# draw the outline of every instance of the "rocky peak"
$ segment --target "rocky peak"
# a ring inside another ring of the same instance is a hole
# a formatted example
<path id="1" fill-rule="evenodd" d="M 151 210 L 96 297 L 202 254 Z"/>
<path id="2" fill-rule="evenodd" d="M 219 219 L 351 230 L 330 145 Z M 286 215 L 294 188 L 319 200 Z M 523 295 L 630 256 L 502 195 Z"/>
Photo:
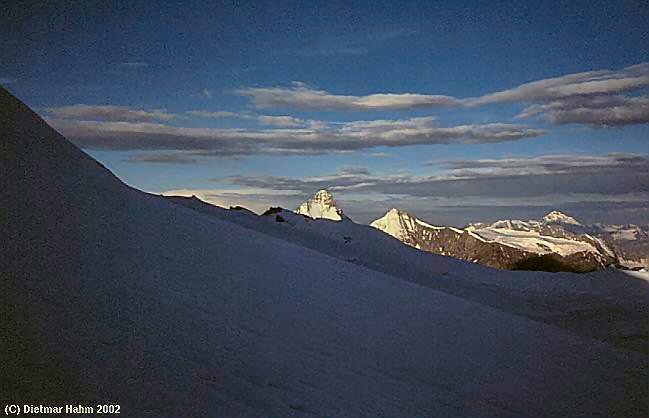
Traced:
<path id="1" fill-rule="evenodd" d="M 412 218 L 406 213 L 392 207 L 384 216 L 373 221 L 370 225 L 371 226 L 402 240 L 406 238 L 407 232 L 413 230 L 414 226 L 413 218 Z"/>
<path id="2" fill-rule="evenodd" d="M 311 199 L 312 201 L 321 203 L 326 204 L 331 204 L 335 206 L 335 202 L 331 193 L 330 193 L 326 190 L 319 190 Z"/>
<path id="3" fill-rule="evenodd" d="M 338 208 L 332 194 L 325 190 L 320 190 L 312 197 L 304 202 L 294 211 L 295 213 L 305 215 L 315 219 L 317 218 L 321 218 L 339 221 L 343 219 L 343 214 L 342 210 Z"/>
<path id="4" fill-rule="evenodd" d="M 392 208 L 388 211 L 387 211 L 384 217 L 392 218 L 396 218 L 409 217 L 409 215 L 405 212 L 403 212 L 396 208 Z"/>
<path id="5" fill-rule="evenodd" d="M 417 234 L 424 230 L 437 229 L 443 229 L 443 228 L 430 225 L 406 212 L 400 210 L 396 208 L 391 208 L 384 216 L 373 221 L 370 226 L 378 229 L 401 240 L 405 240 L 406 238 Z"/>

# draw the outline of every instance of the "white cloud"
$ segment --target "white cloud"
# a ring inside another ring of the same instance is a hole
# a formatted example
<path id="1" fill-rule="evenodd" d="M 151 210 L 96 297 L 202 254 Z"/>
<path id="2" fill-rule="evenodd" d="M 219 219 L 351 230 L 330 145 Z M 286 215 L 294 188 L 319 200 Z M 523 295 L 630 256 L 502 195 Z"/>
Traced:
<path id="1" fill-rule="evenodd" d="M 199 161 L 190 153 L 184 152 L 180 153 L 149 153 L 139 154 L 124 161 L 132 163 L 149 163 L 172 164 L 194 164 Z"/>
<path id="2" fill-rule="evenodd" d="M 191 111 L 184 112 L 193 116 L 207 118 L 248 118 L 248 116 L 244 113 L 228 111 L 212 111 L 199 110 L 195 110 Z"/>
<path id="3" fill-rule="evenodd" d="M 160 110 L 144 111 L 146 110 L 138 110 L 125 106 L 101 105 L 92 105 L 76 104 L 76 105 L 57 107 L 50 107 L 45 110 L 57 118 L 64 119 L 96 120 L 103 121 L 147 122 L 157 120 L 168 121 L 176 119 L 176 115 Z"/>
<path id="4" fill-rule="evenodd" d="M 323 90 L 315 90 L 300 82 L 294 82 L 292 87 L 247 88 L 236 90 L 235 93 L 251 98 L 257 108 L 280 107 L 292 107 L 312 109 L 345 110 L 356 110 L 354 111 L 377 109 L 401 109 L 423 107 L 443 107 L 456 106 L 460 104 L 456 98 L 440 95 L 426 95 L 410 93 L 403 93 L 399 94 L 389 93 L 374 94 L 365 96 L 335 95 Z"/>
<path id="5" fill-rule="evenodd" d="M 340 129 L 341 133 L 351 138 L 356 138 L 360 140 L 373 142 L 378 146 L 396 146 L 426 144 L 447 144 L 455 142 L 472 143 L 492 143 L 538 136 L 542 135 L 544 131 L 519 125 L 497 123 L 472 125 L 464 125 L 449 127 L 440 127 L 435 124 L 436 120 L 434 117 L 417 117 L 408 119 L 394 120 L 357 121 L 344 123 Z"/>
<path id="6" fill-rule="evenodd" d="M 262 115 L 257 118 L 259 122 L 264 125 L 282 127 L 293 127 L 304 126 L 308 123 L 306 121 L 301 119 L 289 116 L 266 116 Z"/>
<path id="7" fill-rule="evenodd" d="M 559 77 L 540 80 L 520 85 L 514 88 L 477 97 L 460 99 L 451 96 L 410 93 L 380 93 L 363 96 L 341 95 L 333 94 L 323 90 L 314 89 L 301 82 L 294 82 L 292 87 L 251 87 L 235 90 L 237 94 L 249 97 L 257 107 L 289 107 L 336 110 L 402 109 L 424 107 L 478 106 L 498 102 L 536 102 L 568 97 L 598 94 L 611 94 L 634 90 L 649 86 L 649 63 L 640 63 L 618 71 L 608 70 L 591 71 L 564 75 Z"/>
<path id="8" fill-rule="evenodd" d="M 306 120 L 286 115 L 259 115 L 249 112 L 214 111 L 195 110 L 193 111 L 187 111 L 186 113 L 196 117 L 211 118 L 236 118 L 246 120 L 255 120 L 261 125 L 281 127 L 308 127 L 312 129 L 321 129 L 329 125 L 325 122 L 312 120 Z"/>
<path id="9" fill-rule="evenodd" d="M 631 66 L 618 71 L 608 70 L 591 71 L 566 75 L 559 77 L 530 82 L 511 89 L 489 94 L 479 97 L 464 99 L 463 103 L 468 106 L 475 106 L 499 102 L 542 102 L 575 96 L 611 94 L 638 89 L 649 85 L 649 63 L 643 63 Z"/>
<path id="10" fill-rule="evenodd" d="M 540 115 L 553 124 L 566 124 L 573 123 L 589 125 L 596 128 L 637 124 L 649 123 L 649 95 L 635 97 L 617 96 L 600 96 L 582 97 L 552 101 L 548 103 L 529 106 L 520 113 L 516 118 L 528 118 L 536 115 Z"/>
<path id="11" fill-rule="evenodd" d="M 295 82 L 290 87 L 250 87 L 237 90 L 234 93 L 250 98 L 257 108 L 281 107 L 305 109 L 363 111 L 425 108 L 438 107 L 475 107 L 494 103 L 515 102 L 531 104 L 518 117 L 527 117 L 534 114 L 543 114 L 548 121 L 555 124 L 576 123 L 599 127 L 617 126 L 644 123 L 648 123 L 647 96 L 636 97 L 620 95 L 624 93 L 642 89 L 649 87 L 649 63 L 645 62 L 627 67 L 620 70 L 601 70 L 576 73 L 526 83 L 513 88 L 481 96 L 459 99 L 451 96 L 410 93 L 380 93 L 362 96 L 332 94 L 325 90 L 314 89 L 301 82 Z M 596 101 L 605 102 L 625 101 L 621 105 L 599 106 Z"/>
<path id="12" fill-rule="evenodd" d="M 464 125 L 448 127 L 437 126 L 433 117 L 397 120 L 359 121 L 320 125 L 316 123 L 304 128 L 285 128 L 260 130 L 197 128 L 170 126 L 158 123 L 148 123 L 81 121 L 50 119 L 50 123 L 71 140 L 82 147 L 119 150 L 142 149 L 197 151 L 215 155 L 292 154 L 315 154 L 356 151 L 383 146 L 392 147 L 460 143 L 492 143 L 536 137 L 543 134 L 543 130 L 533 129 L 522 125 L 502 124 Z"/>

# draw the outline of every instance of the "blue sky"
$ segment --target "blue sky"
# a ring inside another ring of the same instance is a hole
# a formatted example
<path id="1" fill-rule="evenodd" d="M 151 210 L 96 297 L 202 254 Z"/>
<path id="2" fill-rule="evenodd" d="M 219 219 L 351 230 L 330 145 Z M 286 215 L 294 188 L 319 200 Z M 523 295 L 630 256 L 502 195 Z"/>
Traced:
<path id="1" fill-rule="evenodd" d="M 64 135 L 107 166 L 126 183 L 147 191 L 193 194 L 222 206 L 238 204 L 260 211 L 273 204 L 291 208 L 320 188 L 330 188 L 345 211 L 355 220 L 367 223 L 395 205 L 433 223 L 458 225 L 477 220 L 538 217 L 553 209 L 561 209 L 584 221 L 649 223 L 649 24 L 649 7 L 646 2 L 467 2 L 205 2 L 83 2 L 73 5 L 52 0 L 45 5 L 15 1 L 2 18 L 0 83 L 35 110 Z"/>

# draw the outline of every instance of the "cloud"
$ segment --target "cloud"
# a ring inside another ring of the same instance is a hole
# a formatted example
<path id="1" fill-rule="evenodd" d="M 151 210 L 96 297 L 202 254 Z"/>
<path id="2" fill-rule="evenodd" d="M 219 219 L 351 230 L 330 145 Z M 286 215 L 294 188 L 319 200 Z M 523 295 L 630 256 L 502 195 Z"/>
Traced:
<path id="1" fill-rule="evenodd" d="M 439 161 L 434 164 L 446 168 L 440 173 L 430 176 L 409 174 L 389 175 L 373 172 L 365 167 L 340 167 L 333 173 L 304 177 L 270 176 L 266 174 L 238 176 L 213 179 L 216 188 L 195 190 L 169 191 L 165 194 L 196 195 L 203 200 L 224 206 L 241 205 L 260 212 L 273 205 L 292 209 L 319 189 L 327 189 L 333 192 L 342 209 L 356 221 L 368 222 L 380 216 L 391 207 L 398 207 L 437 224 L 462 225 L 475 220 L 491 221 L 504 218 L 524 219 L 537 218 L 551 210 L 565 210 L 585 222 L 646 222 L 649 210 L 649 155 L 629 154 L 612 154 L 607 155 L 545 155 L 540 157 Z"/>
<path id="2" fill-rule="evenodd" d="M 301 119 L 289 116 L 260 116 L 257 118 L 260 124 L 271 126 L 284 127 L 293 127 L 304 126 L 308 123 L 306 121 Z"/>
<path id="3" fill-rule="evenodd" d="M 384 152 L 368 152 L 366 155 L 370 157 L 381 158 L 386 158 L 391 156 L 391 154 Z"/>
<path id="4" fill-rule="evenodd" d="M 466 106 L 470 107 L 502 102 L 542 102 L 576 96 L 603 95 L 613 94 L 640 89 L 649 85 L 649 63 L 640 63 L 618 71 L 602 70 L 569 74 L 559 77 L 540 80 L 520 85 L 514 88 L 477 97 L 459 99 L 451 96 L 410 93 L 381 93 L 363 96 L 341 95 L 332 94 L 324 90 L 316 90 L 300 82 L 294 82 L 292 87 L 249 87 L 236 90 L 235 93 L 250 98 L 256 106 L 261 108 L 274 107 L 293 107 L 314 109 L 339 110 L 398 109 L 430 107 L 449 107 Z"/>
<path id="5" fill-rule="evenodd" d="M 618 71 L 606 70 L 590 71 L 565 75 L 560 77 L 545 79 L 524 84 L 511 89 L 463 100 L 465 106 L 476 106 L 500 102 L 543 102 L 577 96 L 600 95 L 612 94 L 634 90 L 644 87 L 649 86 L 649 63 L 643 63 L 631 66 Z"/>
<path id="6" fill-rule="evenodd" d="M 601 200 L 603 196 L 635 195 L 649 198 L 649 155 L 632 155 L 612 154 L 605 156 L 550 155 L 531 158 L 514 158 L 495 160 L 458 160 L 443 163 L 449 168 L 441 174 L 427 176 L 403 175 L 377 175 L 364 171 L 352 172 L 341 170 L 330 175 L 302 178 L 263 176 L 231 176 L 226 181 L 237 186 L 272 190 L 295 191 L 307 194 L 322 188 L 344 193 L 368 193 L 416 198 L 437 199 L 453 199 L 457 202 L 466 202 L 471 199 L 482 201 L 489 198 L 496 204 L 501 199 L 538 199 L 541 204 L 547 196 L 596 196 Z"/>
<path id="7" fill-rule="evenodd" d="M 507 102 L 527 103 L 528 107 L 519 114 L 518 118 L 540 115 L 553 124 L 577 123 L 599 128 L 645 123 L 649 121 L 648 96 L 626 96 L 621 94 L 649 87 L 649 61 L 616 70 L 601 70 L 576 73 L 526 83 L 513 88 L 480 96 L 461 99 L 452 96 L 411 93 L 380 93 L 362 96 L 340 95 L 312 88 L 302 82 L 295 82 L 290 87 L 249 87 L 236 90 L 235 94 L 248 97 L 257 108 L 280 107 L 319 110 L 339 110 L 358 111 L 408 109 L 442 107 L 474 107 Z"/>
<path id="8" fill-rule="evenodd" d="M 432 117 L 417 117 L 408 119 L 394 120 L 355 121 L 342 124 L 340 132 L 346 136 L 369 142 L 374 142 L 376 146 L 396 146 L 426 144 L 447 144 L 455 142 L 472 143 L 493 143 L 539 136 L 543 134 L 543 130 L 535 129 L 520 125 L 497 123 L 473 125 L 462 125 L 450 127 L 440 127 L 435 124 L 436 119 Z"/>
<path id="9" fill-rule="evenodd" d="M 136 123 L 123 122 L 82 121 L 58 119 L 46 119 L 50 124 L 67 138 L 82 148 L 113 150 L 160 150 L 195 151 L 224 156 L 254 155 L 256 146 L 261 139 L 246 134 L 243 130 L 233 129 L 191 128 L 170 126 L 165 124 L 141 122 Z"/>
<path id="10" fill-rule="evenodd" d="M 248 112 L 214 111 L 193 110 L 195 111 L 187 111 L 186 113 L 196 117 L 211 118 L 236 118 L 246 120 L 256 120 L 260 125 L 283 127 L 306 127 L 308 126 L 316 129 L 326 127 L 328 124 L 324 122 L 311 120 L 306 120 L 284 115 L 285 116 L 258 115 Z"/>
<path id="11" fill-rule="evenodd" d="M 248 118 L 248 116 L 244 113 L 228 111 L 210 111 L 199 110 L 195 110 L 191 111 L 184 112 L 193 116 L 207 118 Z"/>
<path id="12" fill-rule="evenodd" d="M 278 206 L 292 208 L 319 189 L 328 189 L 335 194 L 336 199 L 347 214 L 357 221 L 368 222 L 380 216 L 390 207 L 399 207 L 434 223 L 460 225 L 477 220 L 494 220 L 500 218 L 536 218 L 553 209 L 567 210 L 581 220 L 592 222 L 645 222 L 649 213 L 649 155 L 612 154 L 603 156 L 551 155 L 528 158 L 512 158 L 481 160 L 459 160 L 436 162 L 446 170 L 434 175 L 387 175 L 372 172 L 365 167 L 343 167 L 332 173 L 308 177 L 297 177 L 258 175 L 233 176 L 211 180 L 223 187 L 215 196 L 227 189 L 231 204 L 252 205 L 262 210 L 264 206 Z M 204 195 L 211 195 L 205 189 Z"/>
<path id="13" fill-rule="evenodd" d="M 616 170 L 621 167 L 628 168 L 642 172 L 649 170 L 649 160 L 647 156 L 632 154 L 612 153 L 607 155 L 578 155 L 564 154 L 546 155 L 537 157 L 521 158 L 487 159 L 465 160 L 461 159 L 427 163 L 427 165 L 444 165 L 455 172 L 459 170 L 482 170 L 471 172 L 477 174 L 497 174 L 504 173 L 509 175 L 514 174 L 546 174 L 585 171 L 606 171 L 610 169 Z"/>
<path id="14" fill-rule="evenodd" d="M 198 160 L 188 153 L 147 153 L 143 154 L 139 154 L 124 161 L 131 163 L 151 163 L 174 164 L 193 164 L 198 163 Z"/>
<path id="15" fill-rule="evenodd" d="M 195 128 L 171 126 L 159 123 L 129 122 L 80 121 L 50 118 L 49 122 L 65 136 L 81 147 L 90 148 L 122 150 L 180 150 L 201 152 L 212 155 L 237 156 L 260 154 L 316 154 L 357 151 L 383 146 L 390 147 L 461 143 L 490 143 L 532 138 L 543 134 L 543 130 L 533 129 L 522 125 L 502 124 L 464 125 L 448 127 L 437 126 L 433 117 L 396 120 L 356 121 L 320 126 L 316 123 L 306 128 L 283 128 L 259 130 L 238 129 Z"/>
<path id="16" fill-rule="evenodd" d="M 395 94 L 391 93 L 374 94 L 363 96 L 339 95 L 332 94 L 324 90 L 315 90 L 300 82 L 294 82 L 292 87 L 243 88 L 235 91 L 234 93 L 250 98 L 257 108 L 281 107 L 315 109 L 340 110 L 362 111 L 375 109 L 386 110 L 415 108 L 459 106 L 459 100 L 453 97 L 441 95 L 426 95 L 410 93 Z"/>
<path id="17" fill-rule="evenodd" d="M 589 125 L 595 128 L 601 128 L 637 124 L 649 123 L 649 95 L 631 97 L 617 96 L 598 96 L 569 98 L 561 100 L 552 101 L 546 104 L 534 105 L 525 109 L 516 117 L 520 119 L 540 115 L 549 122 L 556 124 L 572 124 L 570 123 Z"/>
<path id="18" fill-rule="evenodd" d="M 118 122 L 116 121 L 133 122 L 148 122 L 156 120 L 168 121 L 176 119 L 176 115 L 171 114 L 161 110 L 148 111 L 142 110 L 136 110 L 126 106 L 98 105 L 92 105 L 76 104 L 76 105 L 57 107 L 52 107 L 45 109 L 56 118 L 65 119 L 73 119 Z"/>

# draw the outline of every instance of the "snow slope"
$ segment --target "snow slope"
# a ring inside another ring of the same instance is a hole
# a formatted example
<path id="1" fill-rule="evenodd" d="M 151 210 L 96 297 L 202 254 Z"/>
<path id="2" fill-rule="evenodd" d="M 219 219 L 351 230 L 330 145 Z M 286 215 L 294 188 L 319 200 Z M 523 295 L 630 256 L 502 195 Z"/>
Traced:
<path id="1" fill-rule="evenodd" d="M 26 108 L 0 89 L 0 178 L 7 180 L 0 191 L 4 250 L 0 256 L 0 305 L 3 357 L 1 401 L 54 404 L 92 401 L 121 404 L 122 416 L 477 416 L 486 417 L 529 416 L 647 416 L 646 356 L 475 302 L 425 287 L 265 234 L 126 187 L 101 166 L 63 139 Z"/>
<path id="2" fill-rule="evenodd" d="M 633 277 L 647 281 L 649 281 L 649 271 L 644 269 L 640 269 L 642 270 L 634 271 L 625 271 L 625 273 Z"/>
<path id="3" fill-rule="evenodd" d="M 249 211 L 223 209 L 203 202 L 195 198 L 168 197 L 168 199 L 210 216 L 236 223 L 247 228 L 306 247 L 324 254 L 433 289 L 442 291 L 504 311 L 567 329 L 582 335 L 641 352 L 647 352 L 648 331 L 646 325 L 649 313 L 647 285 L 631 280 L 622 272 L 611 269 L 594 274 L 580 275 L 531 272 L 500 271 L 456 259 L 417 250 L 372 227 L 357 224 L 346 218 L 339 222 L 322 219 L 313 219 L 284 210 L 260 217 Z M 280 215 L 284 222 L 277 222 L 275 216 Z"/>
<path id="4" fill-rule="evenodd" d="M 592 226 L 593 232 L 612 244 L 614 247 L 621 264 L 630 268 L 643 267 L 649 270 L 649 229 L 634 224 L 621 225 L 596 224 Z"/>

